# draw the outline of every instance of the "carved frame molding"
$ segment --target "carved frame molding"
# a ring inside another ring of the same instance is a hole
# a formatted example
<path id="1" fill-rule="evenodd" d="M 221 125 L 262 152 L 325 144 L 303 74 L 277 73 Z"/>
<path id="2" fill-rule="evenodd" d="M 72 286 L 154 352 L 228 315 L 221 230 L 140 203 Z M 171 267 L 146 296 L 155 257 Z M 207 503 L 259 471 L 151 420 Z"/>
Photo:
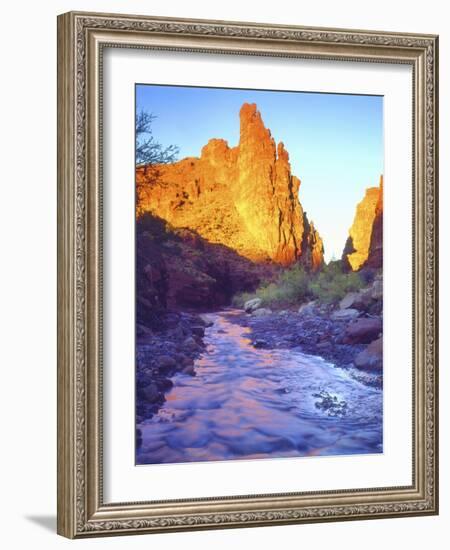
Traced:
<path id="1" fill-rule="evenodd" d="M 438 510 L 437 325 L 438 304 L 437 273 L 437 188 L 438 40 L 436 36 L 240 23 L 70 12 L 58 17 L 58 533 L 71 538 L 100 535 L 262 525 L 435 514 Z M 414 250 L 413 435 L 414 447 L 413 486 L 273 495 L 256 495 L 158 502 L 104 504 L 102 495 L 102 214 L 101 96 L 102 84 L 102 53 L 104 47 L 126 47 L 229 54 L 282 56 L 411 64 L 413 68 L 414 167 L 413 171 L 414 211 L 413 228 Z"/>

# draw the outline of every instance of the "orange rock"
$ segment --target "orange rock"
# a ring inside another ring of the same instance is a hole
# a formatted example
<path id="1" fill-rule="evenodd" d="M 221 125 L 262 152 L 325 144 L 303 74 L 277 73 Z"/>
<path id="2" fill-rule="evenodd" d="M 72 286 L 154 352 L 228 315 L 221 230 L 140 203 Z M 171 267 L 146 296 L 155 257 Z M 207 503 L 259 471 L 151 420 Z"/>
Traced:
<path id="1" fill-rule="evenodd" d="M 379 254 L 380 247 L 382 257 L 382 224 L 380 233 L 379 227 L 382 223 L 383 205 L 383 178 L 381 175 L 380 182 L 380 186 L 366 189 L 365 196 L 357 206 L 353 223 L 349 231 L 349 237 L 342 257 L 347 260 L 352 270 L 356 271 L 362 268 L 368 262 L 370 255 L 375 253 L 376 248 Z M 375 225 L 377 228 L 377 239 L 372 240 Z"/>
<path id="2" fill-rule="evenodd" d="M 137 216 L 148 211 L 164 219 L 177 228 L 185 227 L 195 231 L 210 242 L 222 244 L 236 251 L 243 256 L 257 262 L 271 261 L 283 265 L 289 265 L 303 258 L 303 263 L 309 267 L 315 268 L 323 264 L 323 246 L 318 232 L 314 229 L 305 240 L 305 216 L 298 197 L 300 180 L 291 173 L 288 153 L 281 141 L 277 147 L 269 129 L 265 127 L 256 105 L 244 103 L 240 111 L 240 138 L 238 146 L 231 148 L 224 139 L 211 139 L 202 149 L 200 158 L 186 158 L 173 164 L 137 168 L 136 175 L 137 201 Z M 307 256 L 311 260 L 308 266 Z M 302 246 L 311 247 L 303 250 Z"/>
<path id="3" fill-rule="evenodd" d="M 377 203 L 370 244 L 368 258 L 366 264 L 370 267 L 377 268 L 381 268 L 383 264 L 383 175 L 380 178 L 380 187 L 379 198 Z"/>

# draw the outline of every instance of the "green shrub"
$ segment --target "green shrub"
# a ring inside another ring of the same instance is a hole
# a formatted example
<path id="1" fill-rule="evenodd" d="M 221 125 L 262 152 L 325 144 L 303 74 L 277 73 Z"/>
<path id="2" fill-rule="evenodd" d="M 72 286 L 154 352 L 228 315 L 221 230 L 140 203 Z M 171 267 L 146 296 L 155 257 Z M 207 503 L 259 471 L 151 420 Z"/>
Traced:
<path id="1" fill-rule="evenodd" d="M 265 282 L 253 293 L 245 292 L 234 296 L 232 302 L 233 306 L 243 308 L 246 301 L 256 298 L 260 298 L 262 302 L 260 306 L 275 309 L 291 306 L 296 306 L 310 299 L 315 299 L 322 303 L 337 303 L 349 292 L 360 290 L 364 285 L 364 281 L 358 273 L 354 272 L 347 273 L 342 270 L 341 261 L 331 262 L 316 273 L 308 273 L 300 265 L 296 265 L 280 273 L 275 282 Z"/>
<path id="2" fill-rule="evenodd" d="M 255 298 L 260 298 L 262 302 L 261 306 L 274 308 L 281 307 L 303 302 L 309 294 L 309 276 L 300 265 L 296 265 L 280 274 L 275 282 L 265 282 L 253 293 L 242 293 L 234 296 L 232 303 L 235 307 L 243 307 L 246 301 Z"/>
<path id="3" fill-rule="evenodd" d="M 309 285 L 310 291 L 314 298 L 323 303 L 335 303 L 339 301 L 349 292 L 358 291 L 364 286 L 364 282 L 358 273 L 354 272 L 346 273 L 342 271 L 341 265 L 337 262 L 331 262 L 322 269 L 311 281 Z"/>
<path id="4" fill-rule="evenodd" d="M 303 302 L 309 295 L 309 281 L 311 276 L 299 265 L 296 265 L 291 268 L 281 273 L 276 284 L 278 291 L 278 297 L 282 302 L 293 303 Z"/>
<path id="5" fill-rule="evenodd" d="M 262 300 L 262 306 L 272 307 L 281 306 L 289 301 L 285 288 L 274 283 L 271 283 L 267 285 L 260 287 L 256 292 L 256 296 Z"/>

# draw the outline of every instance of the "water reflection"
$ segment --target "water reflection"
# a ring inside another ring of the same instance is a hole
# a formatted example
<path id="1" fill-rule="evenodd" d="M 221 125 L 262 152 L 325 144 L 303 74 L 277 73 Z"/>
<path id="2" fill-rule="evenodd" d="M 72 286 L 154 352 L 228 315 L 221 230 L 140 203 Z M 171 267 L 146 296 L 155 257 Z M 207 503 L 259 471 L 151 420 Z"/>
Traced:
<path id="1" fill-rule="evenodd" d="M 382 452 L 382 394 L 380 390 L 368 387 L 350 377 L 346 371 L 336 368 L 319 358 L 287 350 L 266 350 L 253 348 L 248 337 L 250 329 L 232 322 L 233 311 L 209 315 L 214 324 L 206 332 L 207 351 L 196 362 L 196 377 L 180 374 L 174 377 L 174 388 L 166 395 L 167 401 L 156 416 L 140 425 L 143 443 L 136 457 L 139 464 L 184 462 L 213 460 L 371 453 Z M 319 407 L 324 394 L 333 403 L 331 408 Z"/>

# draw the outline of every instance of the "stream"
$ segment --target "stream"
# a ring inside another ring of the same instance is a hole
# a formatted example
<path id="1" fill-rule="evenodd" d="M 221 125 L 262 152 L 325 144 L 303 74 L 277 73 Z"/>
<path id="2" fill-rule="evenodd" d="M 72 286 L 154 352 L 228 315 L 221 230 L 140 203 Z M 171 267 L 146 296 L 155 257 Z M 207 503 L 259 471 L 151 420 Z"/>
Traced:
<path id="1" fill-rule="evenodd" d="M 382 453 L 382 390 L 368 386 L 354 379 L 347 370 L 338 368 L 319 357 L 290 350 L 254 349 L 249 338 L 250 329 L 232 321 L 238 311 L 229 310 L 206 315 L 213 323 L 205 333 L 206 352 L 195 362 L 196 375 L 176 374 L 173 378 L 174 387 L 166 394 L 166 401 L 155 416 L 139 424 L 142 434 L 142 445 L 137 451 L 137 464 L 173 463 L 280 457 Z"/>

